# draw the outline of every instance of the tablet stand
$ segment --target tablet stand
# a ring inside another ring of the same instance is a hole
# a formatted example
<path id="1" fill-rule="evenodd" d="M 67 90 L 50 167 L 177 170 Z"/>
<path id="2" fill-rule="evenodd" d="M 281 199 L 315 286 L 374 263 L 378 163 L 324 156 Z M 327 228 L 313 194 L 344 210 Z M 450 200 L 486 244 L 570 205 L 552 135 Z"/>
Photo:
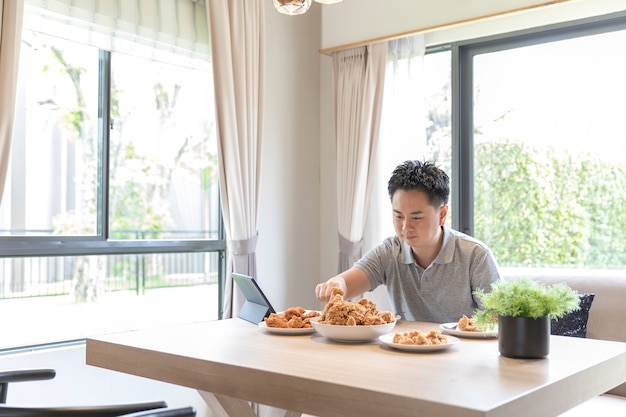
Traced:
<path id="1" fill-rule="evenodd" d="M 247 300 L 241 309 L 238 314 L 238 317 L 253 323 L 256 324 L 262 322 L 265 317 L 269 316 L 271 310 L 268 306 L 255 303 Z"/>
<path id="2" fill-rule="evenodd" d="M 232 272 L 232 278 L 237 285 L 245 298 L 246 302 L 238 313 L 238 317 L 256 324 L 260 323 L 266 317 L 271 313 L 275 312 L 269 301 L 253 277 Z"/>

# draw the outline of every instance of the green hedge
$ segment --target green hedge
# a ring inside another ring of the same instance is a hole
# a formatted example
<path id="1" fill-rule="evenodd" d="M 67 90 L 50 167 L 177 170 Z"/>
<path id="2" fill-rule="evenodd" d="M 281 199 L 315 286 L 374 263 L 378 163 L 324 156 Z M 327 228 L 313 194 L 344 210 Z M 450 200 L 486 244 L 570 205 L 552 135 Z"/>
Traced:
<path id="1" fill-rule="evenodd" d="M 598 157 L 589 154 L 574 156 L 566 152 L 533 148 L 516 141 L 507 141 L 500 143 L 480 143 L 475 145 L 475 197 L 474 216 L 475 236 L 490 245 L 501 266 L 583 266 L 597 268 L 623 268 L 626 264 L 626 167 L 622 164 L 602 162 Z"/>

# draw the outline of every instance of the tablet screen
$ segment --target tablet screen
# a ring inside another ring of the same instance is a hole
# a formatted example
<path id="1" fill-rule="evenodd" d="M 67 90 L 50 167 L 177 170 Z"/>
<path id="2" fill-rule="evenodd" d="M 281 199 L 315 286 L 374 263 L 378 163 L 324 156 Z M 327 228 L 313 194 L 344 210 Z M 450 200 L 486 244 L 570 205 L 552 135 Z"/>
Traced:
<path id="1" fill-rule="evenodd" d="M 236 273 L 232 273 L 233 279 L 240 289 L 246 300 L 246 304 L 240 313 L 243 313 L 246 317 L 241 318 L 247 318 L 251 314 L 247 310 L 252 310 L 256 312 L 252 316 L 263 313 L 259 320 L 271 313 L 275 313 L 274 309 L 265 295 L 254 278 L 244 275 Z M 253 317 L 250 321 L 259 319 L 257 317 Z"/>

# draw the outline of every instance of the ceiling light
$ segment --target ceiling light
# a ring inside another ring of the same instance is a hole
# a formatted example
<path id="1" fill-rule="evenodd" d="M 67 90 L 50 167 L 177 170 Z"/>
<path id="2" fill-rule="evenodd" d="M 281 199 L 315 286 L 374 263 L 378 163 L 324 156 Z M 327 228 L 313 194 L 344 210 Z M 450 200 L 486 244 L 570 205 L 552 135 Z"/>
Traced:
<path id="1" fill-rule="evenodd" d="M 306 13 L 311 6 L 313 0 L 273 0 L 273 4 L 278 12 L 288 15 L 300 15 Z M 314 0 L 318 3 L 325 4 L 332 4 L 341 2 L 343 0 Z"/>
<path id="2" fill-rule="evenodd" d="M 300 15 L 305 13 L 310 7 L 312 3 L 312 0 L 273 0 L 273 4 L 278 12 L 288 15 Z"/>

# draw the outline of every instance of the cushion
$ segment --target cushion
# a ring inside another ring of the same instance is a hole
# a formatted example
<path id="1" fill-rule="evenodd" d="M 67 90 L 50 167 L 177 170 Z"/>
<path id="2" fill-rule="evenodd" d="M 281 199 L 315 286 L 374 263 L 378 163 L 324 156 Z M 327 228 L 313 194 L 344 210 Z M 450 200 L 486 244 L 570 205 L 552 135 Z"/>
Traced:
<path id="1" fill-rule="evenodd" d="M 585 338 L 587 331 L 587 324 L 589 313 L 595 294 L 591 293 L 586 293 L 582 294 L 579 294 L 580 302 L 580 309 L 569 313 L 558 319 L 551 319 L 551 334 L 564 336 L 579 337 Z"/>

